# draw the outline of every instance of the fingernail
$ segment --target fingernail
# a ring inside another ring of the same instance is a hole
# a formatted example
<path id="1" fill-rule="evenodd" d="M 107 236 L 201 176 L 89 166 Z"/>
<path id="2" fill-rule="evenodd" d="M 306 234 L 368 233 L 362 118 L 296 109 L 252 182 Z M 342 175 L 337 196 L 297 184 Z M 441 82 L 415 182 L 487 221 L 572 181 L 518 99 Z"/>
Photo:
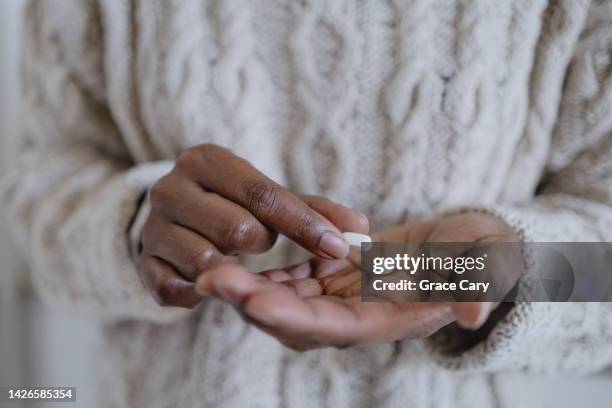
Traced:
<path id="1" fill-rule="evenodd" d="M 337 233 L 332 231 L 328 231 L 323 234 L 319 243 L 319 249 L 327 255 L 335 259 L 344 259 L 348 254 L 350 250 L 349 245 L 344 238 Z"/>

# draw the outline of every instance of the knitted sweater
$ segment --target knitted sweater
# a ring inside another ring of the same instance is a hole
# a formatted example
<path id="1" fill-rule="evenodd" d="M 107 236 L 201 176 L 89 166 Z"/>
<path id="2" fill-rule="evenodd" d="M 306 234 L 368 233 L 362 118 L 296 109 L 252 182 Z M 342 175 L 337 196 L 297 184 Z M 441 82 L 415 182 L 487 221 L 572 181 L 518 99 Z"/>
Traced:
<path id="1" fill-rule="evenodd" d="M 466 334 L 449 325 L 431 338 L 355 349 L 294 353 L 245 323 L 231 307 L 210 299 L 191 312 L 157 306 L 139 280 L 127 233 L 146 189 L 168 170 L 181 150 L 206 141 L 227 146 L 293 192 L 325 195 L 368 215 L 375 230 L 418 219 L 433 212 L 470 208 L 498 214 L 528 241 L 612 241 L 612 2 L 598 0 L 519 0 L 515 1 L 409 0 L 378 1 L 268 0 L 37 0 L 28 6 L 24 52 L 24 125 L 18 139 L 19 163 L 4 179 L 2 194 L 5 210 L 32 269 L 34 283 L 46 299 L 89 315 L 103 326 L 105 347 L 100 363 L 100 405 L 140 407 L 197 406 L 490 406 L 509 396 L 496 372 L 513 371 L 588 373 L 612 363 L 612 305 L 520 303 L 477 344 L 462 348 Z M 290 244 L 282 240 L 270 253 L 243 260 L 255 271 L 265 265 L 288 262 L 297 255 Z"/>

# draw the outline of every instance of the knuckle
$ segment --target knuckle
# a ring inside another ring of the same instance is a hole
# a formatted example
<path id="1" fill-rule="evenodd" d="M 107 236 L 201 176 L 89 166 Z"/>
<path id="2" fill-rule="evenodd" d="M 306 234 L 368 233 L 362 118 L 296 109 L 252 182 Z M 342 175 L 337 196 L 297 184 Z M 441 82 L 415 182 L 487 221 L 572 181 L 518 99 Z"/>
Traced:
<path id="1" fill-rule="evenodd" d="M 296 225 L 296 233 L 295 231 L 296 238 L 301 240 L 309 236 L 315 227 L 316 223 L 315 217 L 310 214 L 304 214 L 300 219 Z"/>
<path id="2" fill-rule="evenodd" d="M 208 156 L 215 155 L 224 150 L 226 150 L 224 148 L 215 144 L 211 143 L 206 143 L 198 146 L 194 148 L 198 151 L 200 157 L 204 156 Z"/>
<path id="3" fill-rule="evenodd" d="M 234 251 L 250 247 L 254 243 L 256 236 L 256 232 L 252 222 L 248 220 L 238 220 L 227 230 L 224 242 L 224 248 L 228 251 Z"/>
<path id="4" fill-rule="evenodd" d="M 209 269 L 213 261 L 215 254 L 214 249 L 207 247 L 187 259 L 185 263 L 188 268 L 194 276 L 198 276 L 204 272 Z"/>
<path id="5" fill-rule="evenodd" d="M 176 161 L 176 167 L 183 169 L 190 169 L 197 166 L 201 163 L 202 159 L 202 154 L 205 150 L 204 146 L 199 146 L 185 149 L 178 157 Z"/>
<path id="6" fill-rule="evenodd" d="M 155 301 L 161 306 L 174 306 L 176 303 L 176 291 L 174 286 L 170 280 L 164 277 L 156 278 L 153 283 L 153 292 Z"/>
<path id="7" fill-rule="evenodd" d="M 156 183 L 153 186 L 150 191 L 150 201 L 153 208 L 157 209 L 166 207 L 172 200 L 172 191 L 170 187 L 171 180 L 170 180 L 169 176 L 165 176 Z"/>
<path id="8" fill-rule="evenodd" d="M 253 214 L 261 214 L 267 216 L 273 216 L 278 206 L 278 192 L 276 187 L 268 183 L 257 181 L 253 182 L 248 182 L 243 186 L 248 208 Z"/>
<path id="9" fill-rule="evenodd" d="M 187 174 L 193 174 L 195 169 L 199 168 L 204 164 L 209 165 L 214 162 L 220 160 L 219 156 L 225 153 L 232 153 L 223 147 L 213 144 L 202 144 L 187 149 L 181 152 L 176 161 L 176 167 Z"/>

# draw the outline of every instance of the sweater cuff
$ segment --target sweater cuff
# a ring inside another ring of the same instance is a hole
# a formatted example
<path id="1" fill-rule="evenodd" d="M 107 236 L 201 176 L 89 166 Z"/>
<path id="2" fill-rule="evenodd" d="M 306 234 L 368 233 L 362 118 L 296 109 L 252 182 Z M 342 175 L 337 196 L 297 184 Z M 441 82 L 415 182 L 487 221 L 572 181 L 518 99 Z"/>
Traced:
<path id="1" fill-rule="evenodd" d="M 139 167 L 130 173 L 127 180 L 129 184 L 136 186 L 143 192 L 142 197 L 139 201 L 139 205 L 128 227 L 128 235 L 131 255 L 134 261 L 137 262 L 142 251 L 141 244 L 142 231 L 151 211 L 150 196 L 150 189 L 155 183 L 170 172 L 174 164 L 172 161 L 161 161 L 148 164 L 143 167 Z"/>
<path id="2" fill-rule="evenodd" d="M 149 320 L 161 323 L 173 321 L 183 316 L 189 311 L 185 309 L 166 307 L 160 307 L 154 300 L 150 292 L 141 281 L 138 270 L 138 258 L 134 251 L 138 251 L 142 229 L 148 215 L 148 206 L 147 201 L 142 199 L 143 193 L 148 191 L 152 185 L 172 169 L 173 161 L 158 162 L 141 164 L 128 171 L 120 182 L 116 184 L 115 191 L 122 199 L 118 206 L 125 208 L 132 207 L 131 211 L 120 209 L 111 210 L 116 214 L 125 214 L 112 217 L 107 214 L 104 218 L 114 226 L 106 232 L 110 235 L 106 241 L 113 243 L 112 248 L 107 248 L 107 254 L 100 257 L 110 263 L 105 269 L 109 274 L 113 271 L 117 271 L 119 276 L 109 276 L 109 279 L 117 279 L 120 285 L 112 287 L 121 289 L 113 294 L 117 306 L 122 305 L 123 313 L 115 313 L 110 317 L 114 320 L 122 318 L 135 318 Z M 115 239 L 122 234 L 126 238 L 122 241 Z M 91 219 L 92 223 L 96 226 L 96 219 Z M 92 218 L 101 218 L 93 215 Z"/>
<path id="3" fill-rule="evenodd" d="M 129 242 L 129 249 L 132 262 L 137 268 L 142 249 L 141 239 L 143 229 L 146 222 L 151 211 L 149 196 L 150 189 L 156 182 L 169 173 L 174 165 L 173 161 L 158 161 L 160 162 L 149 163 L 136 167 L 127 175 L 126 182 L 131 186 L 142 192 L 138 207 L 129 224 L 127 233 Z M 171 321 L 173 314 L 183 314 L 183 310 L 176 308 L 164 308 L 163 314 L 168 316 Z M 144 296 L 151 296 L 147 292 Z M 155 304 L 153 308 L 159 308 Z M 163 317 L 162 320 L 167 320 Z"/>
<path id="4" fill-rule="evenodd" d="M 482 370 L 486 371 L 504 369 L 520 369 L 530 365 L 533 356 L 543 344 L 547 344 L 554 334 L 551 329 L 559 315 L 546 303 L 521 302 L 501 304 L 499 308 L 493 312 L 488 322 L 481 328 L 475 331 L 465 330 L 453 323 L 428 338 L 426 343 L 436 362 L 448 369 Z M 442 217 L 471 212 L 485 213 L 499 218 L 515 230 L 521 242 L 529 242 L 533 240 L 526 223 L 520 215 L 520 211 L 501 207 L 464 207 L 441 213 Z"/>
<path id="5" fill-rule="evenodd" d="M 459 328 L 456 324 L 452 324 L 442 329 L 427 340 L 427 345 L 435 361 L 440 365 L 448 369 L 478 371 L 514 370 L 550 371 L 550 367 L 545 364 L 545 359 L 533 357 L 545 355 L 546 349 L 556 342 L 561 312 L 550 303 L 526 303 L 515 304 L 502 320 L 494 324 L 492 329 L 475 342 L 469 338 L 479 338 L 479 330 L 471 332 Z"/>
<path id="6" fill-rule="evenodd" d="M 142 252 L 142 233 L 145 224 L 151 211 L 150 196 L 150 188 L 148 188 L 142 195 L 138 208 L 130 225 L 128 232 L 130 251 L 132 258 L 137 263 Z"/>

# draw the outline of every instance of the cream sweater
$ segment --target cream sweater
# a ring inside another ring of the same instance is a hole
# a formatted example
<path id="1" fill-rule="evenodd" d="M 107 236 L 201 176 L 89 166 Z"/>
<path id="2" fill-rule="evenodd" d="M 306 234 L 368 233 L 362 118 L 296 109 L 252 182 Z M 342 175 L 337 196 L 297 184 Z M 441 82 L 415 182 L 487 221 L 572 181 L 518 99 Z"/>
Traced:
<path id="1" fill-rule="evenodd" d="M 45 298 L 89 315 L 104 327 L 106 350 L 102 356 L 100 405 L 137 407 L 202 406 L 355 406 L 468 407 L 501 404 L 514 393 L 495 374 L 507 370 L 580 373 L 597 371 L 612 362 L 612 306 L 608 304 L 520 304 L 473 347 L 464 348 L 465 336 L 450 325 L 426 341 L 408 341 L 368 348 L 295 353 L 244 323 L 231 308 L 213 300 L 192 311 L 159 308 L 139 282 L 127 235 L 144 191 L 169 169 L 180 150 L 206 141 L 228 146 L 292 191 L 326 195 L 368 215 L 377 230 L 436 212 L 468 207 L 498 214 L 529 240 L 612 241 L 612 1 L 580 0 L 463 1 L 459 0 L 336 0 L 186 0 L 36 0 L 27 10 L 24 76 L 25 106 L 17 169 L 6 176 L 2 195 L 8 217 L 33 270 L 33 281 Z M 285 241 L 268 254 L 244 261 L 255 270 L 265 264 L 289 262 L 296 254 Z"/>

